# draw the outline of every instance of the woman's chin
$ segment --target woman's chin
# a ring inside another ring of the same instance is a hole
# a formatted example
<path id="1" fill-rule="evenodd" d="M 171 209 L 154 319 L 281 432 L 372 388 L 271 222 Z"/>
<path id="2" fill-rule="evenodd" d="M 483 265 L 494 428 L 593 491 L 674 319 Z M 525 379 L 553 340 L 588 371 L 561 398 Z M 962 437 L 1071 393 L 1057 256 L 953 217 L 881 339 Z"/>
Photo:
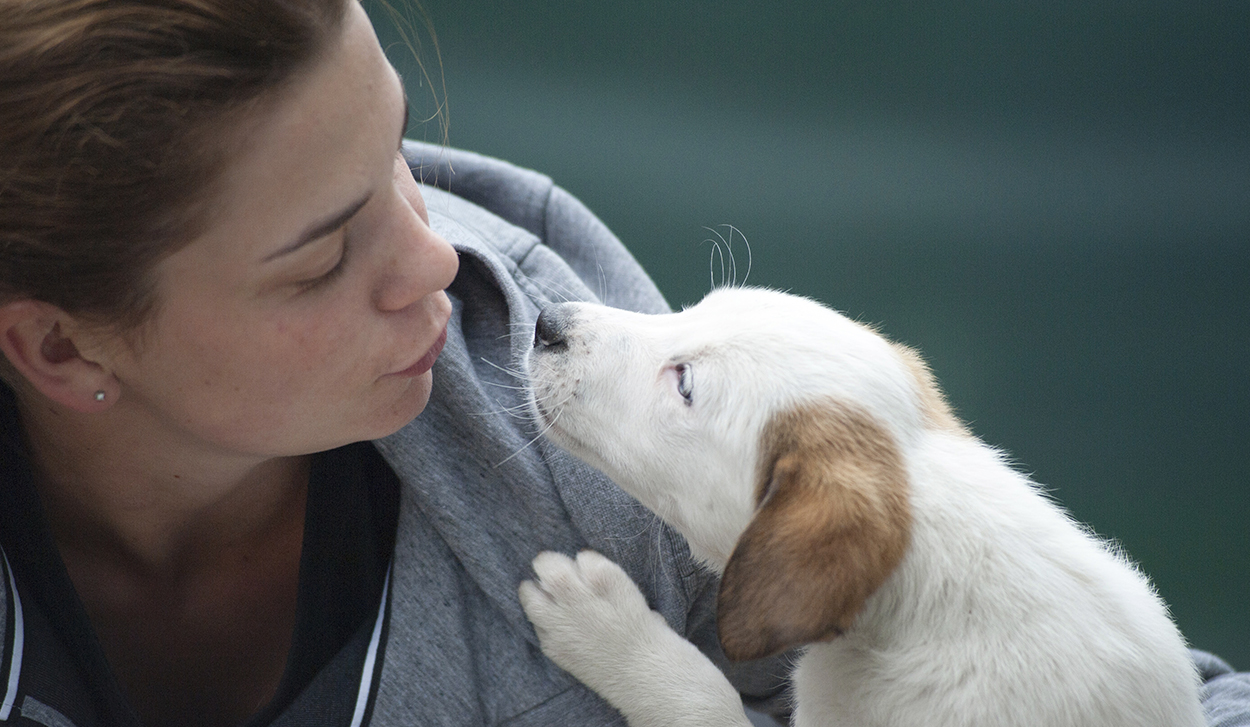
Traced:
<path id="1" fill-rule="evenodd" d="M 432 372 L 427 371 L 419 376 L 404 378 L 404 388 L 393 401 L 390 407 L 378 418 L 378 432 L 367 439 L 376 439 L 391 435 L 400 430 L 418 416 L 427 407 L 432 391 Z"/>

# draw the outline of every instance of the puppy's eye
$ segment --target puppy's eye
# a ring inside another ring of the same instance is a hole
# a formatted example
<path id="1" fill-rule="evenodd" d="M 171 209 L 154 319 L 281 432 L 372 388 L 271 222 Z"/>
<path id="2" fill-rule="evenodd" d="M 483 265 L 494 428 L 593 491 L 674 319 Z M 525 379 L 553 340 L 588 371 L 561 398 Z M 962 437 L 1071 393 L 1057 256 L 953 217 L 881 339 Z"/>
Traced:
<path id="1" fill-rule="evenodd" d="M 678 382 L 677 391 L 685 400 L 687 405 L 692 405 L 693 383 L 693 370 L 691 365 L 687 363 L 677 364 Z"/>

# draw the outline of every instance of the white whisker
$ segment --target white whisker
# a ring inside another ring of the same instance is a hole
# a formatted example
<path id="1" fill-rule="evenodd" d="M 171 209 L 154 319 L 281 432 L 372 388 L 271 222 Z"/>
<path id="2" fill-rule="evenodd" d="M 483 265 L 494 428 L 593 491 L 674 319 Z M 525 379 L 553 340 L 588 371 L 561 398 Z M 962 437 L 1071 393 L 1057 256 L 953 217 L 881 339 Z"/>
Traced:
<path id="1" fill-rule="evenodd" d="M 580 300 L 583 296 L 578 294 L 570 288 L 564 285 L 548 280 L 530 279 L 534 284 L 552 294 L 554 302 L 566 302 Z"/>
<path id="2" fill-rule="evenodd" d="M 503 384 L 489 381 L 484 381 L 483 383 L 490 386 L 517 391 L 528 391 L 529 387 L 523 385 L 519 386 Z"/>
<path id="3" fill-rule="evenodd" d="M 504 367 L 489 360 L 483 357 L 479 357 L 481 361 L 498 370 L 515 378 L 523 380 L 527 378 L 524 372 Z"/>
<path id="4" fill-rule="evenodd" d="M 753 263 L 753 256 L 749 241 L 745 235 L 737 228 L 731 224 L 725 223 L 724 226 L 729 228 L 730 232 L 730 244 L 732 245 L 733 234 L 736 233 L 742 238 L 747 255 L 747 266 L 746 271 L 741 282 L 737 280 L 735 267 L 735 276 L 734 283 L 735 287 L 741 286 L 745 286 L 750 275 Z"/>
<path id="5" fill-rule="evenodd" d="M 709 259 L 711 284 L 712 289 L 719 287 L 735 287 L 744 286 L 750 274 L 753 263 L 753 257 L 749 242 L 744 234 L 732 224 L 725 223 L 717 227 L 728 228 L 728 239 L 715 229 L 705 226 L 704 229 L 716 236 L 716 239 L 708 238 L 703 241 L 714 245 Z M 736 257 L 733 252 L 733 242 L 735 233 L 741 237 L 747 253 L 747 270 L 739 282 Z M 718 286 L 716 279 L 716 265 L 718 257 L 720 266 L 720 282 Z M 726 256 L 728 256 L 728 272 L 726 268 Z"/>
<path id="6" fill-rule="evenodd" d="M 709 281 L 711 289 L 715 289 L 718 287 L 716 281 L 716 259 L 719 258 L 721 275 L 721 280 L 725 280 L 725 266 L 724 253 L 719 242 L 710 238 L 706 238 L 703 242 L 711 243 L 713 248 L 709 255 Z M 710 229 L 705 227 L 704 229 Z"/>
<path id="7" fill-rule="evenodd" d="M 736 282 L 737 277 L 736 260 L 732 250 L 732 231 L 727 242 L 725 237 L 712 228 L 703 227 L 716 236 L 724 246 L 729 259 L 729 283 L 726 285 L 726 277 L 722 267 L 722 286 L 729 287 L 733 287 Z"/>
<path id="8" fill-rule="evenodd" d="M 473 413 L 469 415 L 474 416 L 496 416 L 502 414 L 522 421 L 535 422 L 539 421 L 541 417 L 535 412 L 531 410 L 528 404 L 520 404 L 512 407 L 505 407 L 495 410 Z"/>
<path id="9" fill-rule="evenodd" d="M 498 468 L 508 461 L 520 454 L 544 436 L 555 424 L 559 420 L 563 413 L 563 408 L 558 408 L 550 423 L 545 427 L 534 437 L 523 445 L 516 451 L 501 461 L 495 464 L 492 468 Z"/>

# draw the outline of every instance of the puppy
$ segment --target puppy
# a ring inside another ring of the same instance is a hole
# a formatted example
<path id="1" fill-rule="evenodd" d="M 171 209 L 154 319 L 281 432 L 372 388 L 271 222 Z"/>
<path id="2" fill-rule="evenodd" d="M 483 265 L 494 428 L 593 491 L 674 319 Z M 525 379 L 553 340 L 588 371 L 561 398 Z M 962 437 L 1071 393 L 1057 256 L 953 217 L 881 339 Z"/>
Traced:
<path id="1" fill-rule="evenodd" d="M 810 300 L 761 289 L 716 290 L 695 307 L 671 315 L 647 316 L 586 304 L 559 304 L 542 311 L 527 364 L 533 410 L 555 442 L 596 467 L 685 536 L 694 555 L 721 574 L 717 624 L 724 653 L 732 660 L 754 659 L 805 646 L 792 676 L 797 725 L 1196 727 L 1204 724 L 1195 668 L 1166 608 L 1143 576 L 1120 553 L 1075 522 L 995 450 L 973 437 L 953 415 L 917 354 Z M 546 654 L 617 707 L 631 724 L 747 724 L 735 691 L 706 658 L 654 614 L 624 572 L 594 552 L 572 559 L 547 552 L 534 561 L 537 581 L 521 584 L 520 597 Z"/>

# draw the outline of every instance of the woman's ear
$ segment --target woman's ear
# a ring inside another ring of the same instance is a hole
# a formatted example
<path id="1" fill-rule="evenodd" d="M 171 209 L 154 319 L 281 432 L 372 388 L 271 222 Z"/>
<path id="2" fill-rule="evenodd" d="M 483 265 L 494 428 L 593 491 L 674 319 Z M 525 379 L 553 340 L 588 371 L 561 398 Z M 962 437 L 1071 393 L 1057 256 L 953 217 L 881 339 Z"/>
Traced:
<path id="1" fill-rule="evenodd" d="M 119 383 L 103 366 L 82 356 L 74 339 L 79 327 L 73 318 L 54 305 L 29 299 L 21 299 L 0 305 L 0 352 L 33 389 L 55 402 L 76 411 L 87 413 L 102 411 L 116 401 L 120 392 Z"/>
<path id="2" fill-rule="evenodd" d="M 848 629 L 867 601 L 900 563 L 910 541 L 911 515 L 906 470 L 893 437 L 866 412 L 832 402 L 802 407 L 775 417 L 761 442 L 765 458 L 761 463 L 761 504 L 727 562 L 718 597 L 718 630 L 724 652 L 733 661 L 757 659 L 808 643 L 833 638 Z"/>

